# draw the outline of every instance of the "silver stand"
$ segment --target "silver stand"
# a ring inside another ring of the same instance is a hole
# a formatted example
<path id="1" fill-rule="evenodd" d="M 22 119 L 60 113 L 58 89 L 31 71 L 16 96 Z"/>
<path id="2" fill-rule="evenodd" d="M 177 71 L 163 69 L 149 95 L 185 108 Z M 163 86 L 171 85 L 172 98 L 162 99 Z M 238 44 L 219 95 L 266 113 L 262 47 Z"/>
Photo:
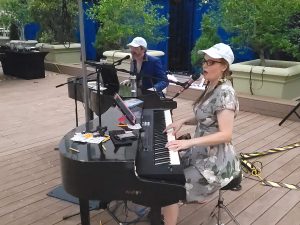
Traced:
<path id="1" fill-rule="evenodd" d="M 130 77 L 131 87 L 131 97 L 137 97 L 137 90 L 136 77 L 135 75 L 131 75 Z"/>

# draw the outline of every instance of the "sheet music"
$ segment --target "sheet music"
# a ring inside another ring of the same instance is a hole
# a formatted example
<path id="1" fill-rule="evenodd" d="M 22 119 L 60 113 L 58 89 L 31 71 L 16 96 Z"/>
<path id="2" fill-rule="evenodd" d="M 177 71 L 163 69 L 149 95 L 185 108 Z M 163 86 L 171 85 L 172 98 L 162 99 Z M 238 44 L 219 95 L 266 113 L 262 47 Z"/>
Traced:
<path id="1" fill-rule="evenodd" d="M 89 86 L 87 87 L 93 90 L 97 91 L 97 82 L 95 81 L 88 81 L 87 85 Z M 100 91 L 106 90 L 108 88 L 101 86 L 101 84 L 100 82 Z"/>

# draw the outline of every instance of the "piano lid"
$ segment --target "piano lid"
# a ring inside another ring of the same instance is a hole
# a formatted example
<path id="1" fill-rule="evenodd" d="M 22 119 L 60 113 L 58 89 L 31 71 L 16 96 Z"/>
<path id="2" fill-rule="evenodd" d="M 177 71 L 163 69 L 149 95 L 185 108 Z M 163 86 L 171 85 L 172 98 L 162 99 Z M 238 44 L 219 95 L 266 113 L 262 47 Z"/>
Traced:
<path id="1" fill-rule="evenodd" d="M 60 152 L 63 156 L 71 159 L 83 162 L 98 161 L 131 161 L 135 160 L 136 152 L 138 148 L 138 139 L 133 141 L 130 146 L 123 146 L 115 147 L 111 139 L 103 144 L 104 148 L 97 144 L 75 142 L 71 140 L 76 132 L 82 132 L 87 130 L 94 131 L 100 123 L 97 117 L 96 119 L 92 120 L 87 123 L 75 128 L 66 134 L 60 142 L 59 146 Z M 107 126 L 108 129 L 106 133 L 108 135 L 108 131 L 115 130 L 121 130 L 121 128 L 116 126 L 118 124 L 118 120 L 122 115 L 119 109 L 112 107 L 101 116 L 102 126 Z"/>

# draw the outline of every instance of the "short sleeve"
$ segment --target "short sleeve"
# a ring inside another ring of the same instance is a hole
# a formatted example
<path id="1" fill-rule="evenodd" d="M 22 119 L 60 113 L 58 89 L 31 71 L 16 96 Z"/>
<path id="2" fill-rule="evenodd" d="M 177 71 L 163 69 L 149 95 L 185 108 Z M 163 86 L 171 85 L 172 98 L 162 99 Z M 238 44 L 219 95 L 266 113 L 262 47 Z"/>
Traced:
<path id="1" fill-rule="evenodd" d="M 214 111 L 217 112 L 226 109 L 234 111 L 236 113 L 237 113 L 239 109 L 239 105 L 235 92 L 233 88 L 229 86 L 225 86 L 218 90 L 219 92 L 217 93 L 215 105 L 214 104 L 215 108 Z"/>

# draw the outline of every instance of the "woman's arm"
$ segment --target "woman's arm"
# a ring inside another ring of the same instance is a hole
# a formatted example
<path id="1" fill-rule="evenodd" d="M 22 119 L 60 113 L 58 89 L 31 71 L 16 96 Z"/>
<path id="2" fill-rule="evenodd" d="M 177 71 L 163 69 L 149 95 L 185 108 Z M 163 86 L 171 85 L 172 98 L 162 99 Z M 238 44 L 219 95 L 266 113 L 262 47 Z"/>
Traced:
<path id="1" fill-rule="evenodd" d="M 184 124 L 189 124 L 193 122 L 194 121 L 196 121 L 194 116 L 189 116 L 191 117 L 184 118 L 180 120 L 178 120 L 174 122 L 171 124 L 169 124 L 163 132 L 167 132 L 168 130 L 173 129 L 172 135 L 176 136 L 176 134 Z"/>
<path id="2" fill-rule="evenodd" d="M 233 126 L 234 118 L 234 112 L 230 110 L 221 110 L 217 115 L 218 122 L 219 126 L 219 131 L 215 133 L 200 137 L 194 139 L 191 144 L 200 146 L 207 145 L 213 145 L 223 143 L 227 143 L 231 141 L 232 139 Z"/>
<path id="3" fill-rule="evenodd" d="M 197 121 L 195 117 L 196 116 L 191 116 L 193 117 L 189 117 L 186 119 L 185 120 L 184 124 L 187 125 L 197 125 Z"/>
<path id="4" fill-rule="evenodd" d="M 166 147 L 170 150 L 178 151 L 180 150 L 184 150 L 192 147 L 193 146 L 206 146 L 213 145 L 230 142 L 232 138 L 233 127 L 234 115 L 234 111 L 228 110 L 223 110 L 219 112 L 218 112 L 217 116 L 219 127 L 219 131 L 215 133 L 200 137 L 189 139 L 191 140 L 175 140 L 167 143 Z"/>

